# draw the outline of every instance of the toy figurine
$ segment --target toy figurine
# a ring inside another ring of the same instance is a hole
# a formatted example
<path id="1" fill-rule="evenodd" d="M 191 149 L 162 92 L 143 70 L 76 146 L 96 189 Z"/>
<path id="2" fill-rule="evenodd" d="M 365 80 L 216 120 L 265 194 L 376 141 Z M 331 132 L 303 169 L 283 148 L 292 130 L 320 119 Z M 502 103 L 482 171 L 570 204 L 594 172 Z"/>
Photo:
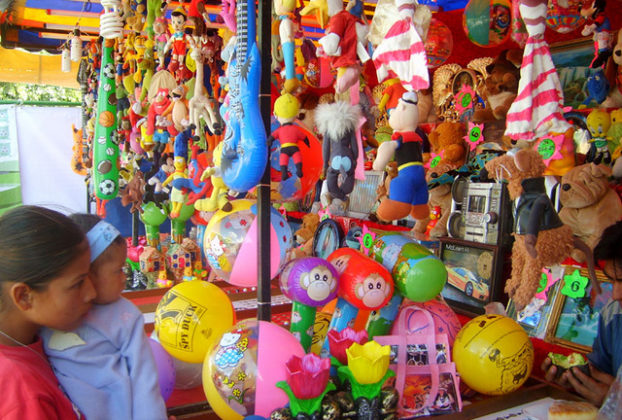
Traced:
<path id="1" fill-rule="evenodd" d="M 210 22 L 209 16 L 205 8 L 205 0 L 191 0 L 189 7 L 188 15 L 189 19 L 194 26 L 193 36 L 198 37 L 206 33 L 206 26 L 205 22 Z"/>
<path id="2" fill-rule="evenodd" d="M 293 122 L 297 117 L 299 109 L 299 101 L 292 95 L 287 93 L 281 96 L 275 101 L 274 108 L 274 113 L 281 126 L 272 133 L 270 137 L 270 141 L 277 140 L 280 144 L 280 148 L 279 163 L 281 171 L 281 181 L 287 180 L 290 176 L 287 169 L 290 157 L 294 162 L 296 166 L 296 175 L 301 179 L 303 175 L 302 158 L 299 147 L 299 142 L 303 142 L 310 148 L 309 141 L 304 131 Z"/>
<path id="3" fill-rule="evenodd" d="M 171 49 L 171 58 L 168 69 L 171 73 L 176 74 L 176 79 L 183 80 L 190 78 L 192 73 L 185 67 L 185 58 L 188 45 L 194 48 L 194 43 L 192 37 L 184 33 L 184 29 L 186 24 L 186 13 L 183 7 L 177 7 L 171 14 L 171 25 L 175 31 L 169 39 L 164 49 L 164 55 Z"/>
<path id="4" fill-rule="evenodd" d="M 394 155 L 398 165 L 398 175 L 390 182 L 389 197 L 383 200 L 376 211 L 376 215 L 382 220 L 389 221 L 400 219 L 410 215 L 416 220 L 427 219 L 429 215 L 428 198 L 428 190 L 422 160 L 422 139 L 416 132 L 418 121 L 417 94 L 413 92 L 406 92 L 399 101 L 398 105 L 392 112 L 389 118 L 389 124 L 393 129 L 392 141 L 382 143 L 379 148 L 376 159 L 373 165 L 374 170 L 383 170 L 389 161 Z"/>
<path id="5" fill-rule="evenodd" d="M 612 41 L 610 35 L 611 27 L 609 18 L 605 16 L 604 12 L 606 4 L 606 0 L 594 0 L 585 2 L 581 11 L 581 15 L 587 18 L 588 22 L 583 29 L 581 33 L 584 37 L 593 34 L 594 45 L 595 49 L 595 57 L 590 66 L 592 68 L 604 67 L 609 57 L 612 55 Z"/>
<path id="6" fill-rule="evenodd" d="M 296 0 L 274 0 L 274 11 L 278 16 L 279 21 L 280 19 L 279 30 L 280 42 L 285 64 L 285 75 L 284 92 L 288 93 L 293 91 L 299 86 L 299 82 L 295 75 L 294 42 L 295 35 L 298 29 L 298 26 L 294 19 L 293 12 L 296 6 Z"/>

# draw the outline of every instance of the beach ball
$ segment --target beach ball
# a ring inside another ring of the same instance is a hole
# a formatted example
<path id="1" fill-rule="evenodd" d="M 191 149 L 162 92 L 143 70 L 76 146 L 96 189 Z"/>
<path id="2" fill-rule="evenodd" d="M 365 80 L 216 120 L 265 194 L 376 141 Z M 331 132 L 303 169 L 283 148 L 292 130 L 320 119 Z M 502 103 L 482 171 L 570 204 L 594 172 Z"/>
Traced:
<path id="1" fill-rule="evenodd" d="M 157 340 L 153 338 L 149 338 L 148 341 L 153 354 L 156 366 L 160 391 L 164 401 L 167 401 L 173 391 L 175 384 L 176 373 L 173 359 L 170 355 Z"/>
<path id="2" fill-rule="evenodd" d="M 494 47 L 506 41 L 510 35 L 511 24 L 511 4 L 509 0 L 470 0 L 463 12 L 463 28 L 469 40 L 480 47 Z"/>
<path id="3" fill-rule="evenodd" d="M 239 419 L 252 414 L 268 417 L 273 410 L 283 407 L 289 402 L 285 392 L 275 386 L 277 382 L 286 379 L 286 363 L 293 355 L 301 357 L 305 354 L 301 344 L 290 332 L 276 324 L 251 319 L 239 322 L 223 334 L 218 344 L 206 357 L 203 368 L 203 386 L 208 402 L 218 416 L 223 419 Z"/>
<path id="4" fill-rule="evenodd" d="M 455 340 L 452 353 L 459 374 L 467 386 L 480 393 L 490 395 L 500 395 L 509 393 L 519 388 L 530 375 L 534 360 L 534 351 L 531 341 L 522 327 L 512 319 L 501 315 L 482 315 L 473 319 L 462 327 Z"/>
<path id="5" fill-rule="evenodd" d="M 281 147 L 279 141 L 273 141 L 270 150 L 271 182 L 271 195 L 272 201 L 281 202 L 298 201 L 305 197 L 310 190 L 314 188 L 320 177 L 323 165 L 321 144 L 315 135 L 298 122 L 293 123 L 306 134 L 309 145 L 299 142 L 298 145 L 301 157 L 302 167 L 302 177 L 298 177 L 295 163 L 293 158 L 289 157 L 287 166 L 289 177 L 285 180 L 281 179 L 280 159 Z"/>
<path id="6" fill-rule="evenodd" d="M 583 0 L 566 0 L 567 6 L 565 7 L 560 6 L 561 0 L 549 0 L 547 9 L 546 22 L 547 27 L 559 33 L 570 33 L 584 24 L 584 18 L 581 14 L 581 11 Z"/>
<path id="7" fill-rule="evenodd" d="M 439 66 L 447 60 L 451 54 L 453 49 L 453 38 L 450 30 L 446 24 L 435 18 L 432 18 L 431 20 L 427 38 L 424 45 L 429 68 L 434 68 Z"/>
<path id="8" fill-rule="evenodd" d="M 227 294 L 216 285 L 203 281 L 196 280 L 179 283 L 166 292 L 158 304 L 155 313 L 154 327 L 160 344 L 175 358 L 185 362 L 194 363 L 201 363 L 212 346 L 217 343 L 223 333 L 234 324 L 234 312 L 232 304 Z"/>
<path id="9" fill-rule="evenodd" d="M 447 334 L 449 345 L 452 347 L 456 337 L 462 326 L 455 312 L 444 302 L 433 299 L 426 302 L 413 302 L 406 299 L 402 303 L 400 310 L 404 310 L 408 307 L 414 307 L 429 311 L 433 321 L 431 325 L 426 317 L 418 316 L 418 311 L 413 311 L 408 314 L 406 321 L 406 329 L 412 333 L 428 333 L 430 328 L 434 328 L 435 334 Z M 394 324 L 392 328 L 391 334 L 397 334 L 398 326 Z"/>
<path id="10" fill-rule="evenodd" d="M 257 232 L 258 228 L 257 219 L 257 207 L 254 200 L 235 200 L 231 202 L 233 208 L 229 213 L 221 210 L 216 212 L 207 225 L 203 238 L 203 251 L 209 265 L 218 277 L 236 286 L 251 287 L 257 285 L 258 273 L 257 251 L 258 247 Z M 266 250 L 270 255 L 271 278 L 276 277 L 286 260 L 286 251 L 292 247 L 293 241 L 292 233 L 288 223 L 278 211 L 271 207 L 270 251 Z"/>

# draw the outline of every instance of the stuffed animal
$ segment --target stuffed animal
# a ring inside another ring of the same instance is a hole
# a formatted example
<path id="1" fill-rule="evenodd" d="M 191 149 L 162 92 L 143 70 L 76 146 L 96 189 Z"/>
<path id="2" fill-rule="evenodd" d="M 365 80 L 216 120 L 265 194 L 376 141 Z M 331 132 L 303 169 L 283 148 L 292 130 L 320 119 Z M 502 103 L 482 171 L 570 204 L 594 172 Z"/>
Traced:
<path id="1" fill-rule="evenodd" d="M 398 175 L 391 181 L 389 197 L 383 200 L 376 211 L 378 218 L 384 221 L 398 220 L 410 215 L 417 220 L 429 217 L 428 198 L 428 192 L 422 159 L 422 139 L 416 132 L 418 121 L 417 94 L 413 92 L 405 92 L 399 102 L 398 106 L 390 113 L 389 124 L 394 130 L 391 141 L 385 142 L 380 145 L 373 166 L 373 170 L 384 170 L 389 160 L 395 156 L 398 166 Z"/>
<path id="2" fill-rule="evenodd" d="M 486 102 L 486 108 L 475 110 L 472 120 L 478 122 L 505 118 L 518 92 L 518 83 L 520 76 L 520 67 L 522 59 L 522 50 L 505 50 L 489 65 L 485 68 L 489 76 L 485 79 L 485 85 L 482 93 Z"/>
<path id="3" fill-rule="evenodd" d="M 440 123 L 428 136 L 432 153 L 440 154 L 441 161 L 450 165 L 454 169 L 464 164 L 468 153 L 467 147 L 464 140 L 466 132 L 464 125 L 458 122 L 448 122 Z"/>
<path id="4" fill-rule="evenodd" d="M 599 164 L 602 162 L 609 165 L 612 161 L 607 138 L 608 132 L 611 126 L 611 121 L 609 113 L 601 109 L 593 109 L 588 115 L 586 119 L 586 125 L 591 134 L 590 147 L 586 157 L 586 162 L 591 163 Z"/>
<path id="5" fill-rule="evenodd" d="M 435 207 L 440 207 L 440 216 L 429 232 L 430 238 L 436 238 L 447 235 L 447 222 L 451 211 L 452 199 L 451 191 L 454 178 L 449 172 L 455 169 L 452 165 L 445 163 L 441 163 L 431 169 L 427 172 L 426 178 L 429 194 L 429 198 L 428 202 L 431 214 Z M 417 221 L 413 229 L 415 232 L 422 233 L 426 232 L 430 220 L 430 216 L 426 219 Z"/>
<path id="6" fill-rule="evenodd" d="M 560 201 L 563 206 L 559 213 L 561 221 L 570 227 L 575 235 L 582 239 L 591 249 L 595 247 L 605 229 L 622 218 L 622 205 L 618 196 L 614 190 L 610 188 L 608 179 L 611 174 L 611 169 L 605 165 L 585 164 L 573 168 L 561 178 Z M 583 255 L 575 250 L 571 256 L 578 262 L 584 262 Z"/>
<path id="7" fill-rule="evenodd" d="M 608 81 L 602 68 L 595 69 L 590 69 L 590 73 L 587 79 L 586 86 L 587 94 L 586 98 L 578 108 L 585 108 L 589 106 L 594 102 L 598 105 L 604 102 L 607 97 L 610 87 L 609 81 Z"/>
<path id="8" fill-rule="evenodd" d="M 307 256 L 311 256 L 312 250 L 313 239 L 319 223 L 319 216 L 314 213 L 310 213 L 303 216 L 301 227 L 294 233 L 295 240 L 300 246 L 293 249 L 293 257 L 296 258 Z"/>
<path id="9" fill-rule="evenodd" d="M 348 196 L 354 188 L 355 176 L 355 170 L 359 153 L 355 130 L 358 126 L 360 117 L 359 107 L 342 101 L 322 104 L 316 108 L 315 116 L 318 132 L 323 135 L 323 142 L 322 146 L 324 162 L 324 171 L 327 190 L 331 197 L 331 214 L 344 213 L 347 206 Z"/>
<path id="10" fill-rule="evenodd" d="M 612 57 L 615 70 L 615 83 L 611 88 L 609 95 L 606 100 L 602 103 L 602 107 L 609 108 L 617 108 L 622 107 L 622 30 L 619 30 L 617 36 L 617 42 L 613 49 Z"/>
<path id="11" fill-rule="evenodd" d="M 571 254 L 575 246 L 584 251 L 588 258 L 588 266 L 595 292 L 600 293 L 594 270 L 593 256 L 588 246 L 581 240 L 573 236 L 572 229 L 561 221 L 546 193 L 543 174 L 545 167 L 542 157 L 535 149 L 526 148 L 493 159 L 485 164 L 486 171 L 499 182 L 507 180 L 510 199 L 515 200 L 514 225 L 514 234 L 515 239 L 512 250 L 512 273 L 505 286 L 505 291 L 515 303 L 517 310 L 523 309 L 535 295 L 539 285 L 543 267 L 549 267 L 559 264 Z"/>

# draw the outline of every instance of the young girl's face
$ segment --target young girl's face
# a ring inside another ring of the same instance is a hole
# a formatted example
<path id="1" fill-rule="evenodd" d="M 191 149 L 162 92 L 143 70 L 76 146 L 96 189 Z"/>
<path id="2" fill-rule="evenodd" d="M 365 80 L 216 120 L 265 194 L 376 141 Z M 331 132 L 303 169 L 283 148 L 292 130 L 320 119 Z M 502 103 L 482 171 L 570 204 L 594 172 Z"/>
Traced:
<path id="1" fill-rule="evenodd" d="M 123 269 L 127 255 L 127 247 L 125 243 L 121 244 L 114 243 L 99 257 L 104 259 L 99 262 L 96 261 L 91 270 L 91 278 L 97 294 L 94 303 L 99 304 L 109 304 L 119 299 L 125 287 L 126 278 Z"/>
<path id="2" fill-rule="evenodd" d="M 85 245 L 85 250 L 55 278 L 49 282 L 46 288 L 40 291 L 32 291 L 32 310 L 30 314 L 31 321 L 39 325 L 62 330 L 70 330 L 76 328 L 90 309 L 95 295 L 95 291 L 89 276 L 90 260 L 90 253 Z"/>

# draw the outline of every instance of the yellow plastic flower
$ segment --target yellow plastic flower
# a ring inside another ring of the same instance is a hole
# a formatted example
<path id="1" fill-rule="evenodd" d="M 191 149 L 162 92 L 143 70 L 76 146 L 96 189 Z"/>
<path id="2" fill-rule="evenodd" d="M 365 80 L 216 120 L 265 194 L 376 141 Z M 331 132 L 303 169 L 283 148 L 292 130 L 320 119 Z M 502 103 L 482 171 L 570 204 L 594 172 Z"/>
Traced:
<path id="1" fill-rule="evenodd" d="M 379 382 L 383 378 L 387 371 L 389 366 L 390 352 L 390 346 L 382 346 L 374 341 L 370 341 L 362 345 L 354 342 L 346 351 L 348 359 L 348 366 L 352 373 L 356 381 L 360 384 L 371 384 Z"/>

